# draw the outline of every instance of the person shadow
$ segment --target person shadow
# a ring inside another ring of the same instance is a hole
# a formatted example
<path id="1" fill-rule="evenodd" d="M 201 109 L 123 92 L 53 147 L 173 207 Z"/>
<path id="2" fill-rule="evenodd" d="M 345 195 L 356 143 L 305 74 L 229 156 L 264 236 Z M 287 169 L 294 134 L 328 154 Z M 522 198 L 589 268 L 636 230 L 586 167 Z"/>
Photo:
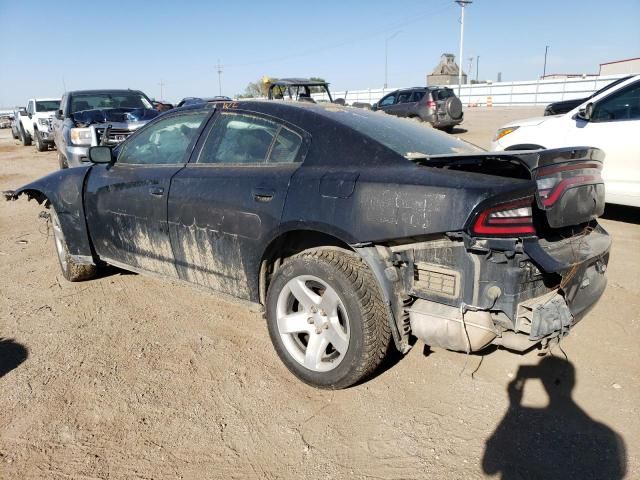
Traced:
<path id="1" fill-rule="evenodd" d="M 26 360 L 28 356 L 28 351 L 26 347 L 21 344 L 14 341 L 15 340 L 0 337 L 0 378 L 1 378 L 10 371 L 14 369 Z"/>
<path id="2" fill-rule="evenodd" d="M 626 448 L 622 437 L 606 425 L 594 420 L 573 401 L 572 393 L 575 383 L 575 369 L 569 361 L 557 357 L 547 356 L 535 366 L 521 366 L 515 378 L 508 386 L 510 405 L 503 419 L 486 443 L 482 466 L 484 473 L 491 475 L 500 474 L 502 480 L 525 479 L 579 479 L 583 480 L 594 479 L 613 480 L 623 478 L 626 472 Z M 521 404 L 524 386 L 528 379 L 540 379 L 549 397 L 549 405 L 543 408 L 526 407 Z"/>

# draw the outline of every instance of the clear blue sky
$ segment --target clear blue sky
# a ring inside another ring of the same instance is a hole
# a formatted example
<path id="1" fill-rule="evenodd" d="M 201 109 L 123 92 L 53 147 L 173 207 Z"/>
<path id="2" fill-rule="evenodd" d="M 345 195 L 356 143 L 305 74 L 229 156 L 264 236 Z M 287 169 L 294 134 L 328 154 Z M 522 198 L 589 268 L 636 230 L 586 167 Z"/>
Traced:
<path id="1" fill-rule="evenodd" d="M 28 97 L 61 96 L 64 78 L 67 89 L 106 88 L 137 88 L 158 99 L 163 79 L 165 100 L 176 101 L 185 96 L 206 96 L 218 94 L 217 59 L 223 64 L 222 86 L 224 95 L 240 94 L 248 83 L 264 76 L 321 76 L 330 81 L 334 90 L 382 87 L 384 80 L 384 39 L 400 31 L 389 43 L 389 87 L 421 85 L 443 52 L 459 53 L 459 7 L 451 0 L 389 0 L 259 1 L 120 1 L 116 0 L 78 1 L 0 0 L 0 27 L 4 41 L 0 53 L 0 106 L 24 105 Z M 600 62 L 640 56 L 640 0 L 619 0 L 606 2 L 599 0 L 476 0 L 466 9 L 465 58 L 480 56 L 479 78 L 495 80 L 499 71 L 504 81 L 537 78 L 542 72 L 544 47 L 550 45 L 547 73 L 595 73 Z"/>

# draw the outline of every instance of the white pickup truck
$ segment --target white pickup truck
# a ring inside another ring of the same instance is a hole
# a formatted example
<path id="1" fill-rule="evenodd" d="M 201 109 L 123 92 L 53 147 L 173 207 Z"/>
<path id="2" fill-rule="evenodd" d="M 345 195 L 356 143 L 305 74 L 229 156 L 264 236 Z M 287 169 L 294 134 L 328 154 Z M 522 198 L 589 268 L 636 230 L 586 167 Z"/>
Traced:
<path id="1" fill-rule="evenodd" d="M 60 107 L 60 99 L 45 98 L 41 99 L 29 99 L 27 104 L 26 115 L 20 115 L 19 135 L 20 139 L 25 146 L 31 145 L 33 140 L 38 151 L 46 151 L 49 147 L 54 145 L 53 137 L 51 129 L 51 120 Z"/>

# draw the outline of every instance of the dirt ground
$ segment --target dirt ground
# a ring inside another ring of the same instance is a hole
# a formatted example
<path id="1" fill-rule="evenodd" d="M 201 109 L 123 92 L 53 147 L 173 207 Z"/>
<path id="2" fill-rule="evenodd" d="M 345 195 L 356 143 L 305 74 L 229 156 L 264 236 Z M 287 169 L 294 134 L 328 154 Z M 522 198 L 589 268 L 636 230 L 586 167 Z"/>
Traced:
<path id="1" fill-rule="evenodd" d="M 42 207 L 25 199 L 0 205 L 0 478 L 30 479 L 308 478 L 312 479 L 481 478 L 493 475 L 503 478 L 567 478 L 640 478 L 640 247 L 640 213 L 636 210 L 610 209 L 602 222 L 615 239 L 608 271 L 609 285 L 602 300 L 561 344 L 568 362 L 559 348 L 553 349 L 554 360 L 531 352 L 522 356 L 502 350 L 471 356 L 439 350 L 426 354 L 420 341 L 404 358 L 392 357 L 375 378 L 345 391 L 318 391 L 299 382 L 281 364 L 271 346 L 262 314 L 190 286 L 112 270 L 96 280 L 71 284 L 60 273 L 45 221 L 37 218 Z M 57 169 L 56 152 L 39 153 L 12 140 L 7 129 L 0 131 L 0 190 L 14 188 Z M 539 109 L 467 109 L 465 124 L 455 134 L 486 147 L 497 126 L 509 120 L 541 113 Z M 525 379 L 522 389 L 514 388 L 518 379 Z"/>

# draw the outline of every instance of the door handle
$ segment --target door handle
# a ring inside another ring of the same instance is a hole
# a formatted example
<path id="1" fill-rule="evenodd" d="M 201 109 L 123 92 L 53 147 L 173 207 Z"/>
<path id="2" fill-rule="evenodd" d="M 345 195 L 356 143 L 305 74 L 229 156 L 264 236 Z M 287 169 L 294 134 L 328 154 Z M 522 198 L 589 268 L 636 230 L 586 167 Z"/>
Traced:
<path id="1" fill-rule="evenodd" d="M 148 190 L 151 195 L 156 196 L 162 196 L 164 193 L 164 188 L 160 187 L 150 187 L 149 190 Z"/>
<path id="2" fill-rule="evenodd" d="M 273 198 L 275 194 L 274 190 L 267 188 L 255 188 L 252 192 L 256 201 L 265 203 L 266 202 L 270 202 Z"/>

